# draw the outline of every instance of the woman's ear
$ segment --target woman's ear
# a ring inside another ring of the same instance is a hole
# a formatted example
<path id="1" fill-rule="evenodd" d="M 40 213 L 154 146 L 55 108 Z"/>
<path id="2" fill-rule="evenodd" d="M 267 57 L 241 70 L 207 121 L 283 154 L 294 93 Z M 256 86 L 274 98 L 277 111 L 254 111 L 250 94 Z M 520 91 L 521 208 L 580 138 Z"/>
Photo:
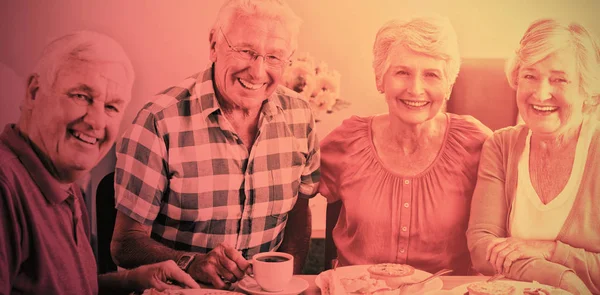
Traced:
<path id="1" fill-rule="evenodd" d="M 451 96 L 454 84 L 450 84 L 448 88 L 446 96 L 446 100 L 450 100 L 450 96 Z"/>
<path id="2" fill-rule="evenodd" d="M 584 100 L 583 102 L 583 106 L 582 110 L 584 114 L 588 114 L 596 112 L 598 113 L 598 117 L 600 118 L 600 111 L 599 107 L 600 103 L 600 95 L 596 95 L 598 96 L 591 96 Z"/>
<path id="3" fill-rule="evenodd" d="M 379 93 L 383 94 L 384 92 L 384 86 L 382 81 L 377 76 L 376 78 L 376 87 Z"/>
<path id="4" fill-rule="evenodd" d="M 37 95 L 39 92 L 40 85 L 39 80 L 39 75 L 37 74 L 31 74 L 27 80 L 26 95 L 25 100 L 22 107 L 25 109 L 31 109 L 33 106 L 34 102 L 37 98 Z"/>

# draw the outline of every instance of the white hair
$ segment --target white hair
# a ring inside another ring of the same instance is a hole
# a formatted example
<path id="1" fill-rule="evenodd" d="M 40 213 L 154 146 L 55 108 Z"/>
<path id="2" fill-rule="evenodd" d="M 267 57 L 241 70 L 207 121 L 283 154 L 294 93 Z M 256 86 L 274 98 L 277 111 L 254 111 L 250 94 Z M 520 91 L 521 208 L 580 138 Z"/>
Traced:
<path id="1" fill-rule="evenodd" d="M 291 33 L 291 47 L 293 52 L 297 47 L 297 39 L 302 21 L 292 10 L 285 1 L 281 0 L 228 0 L 221 8 L 217 16 L 217 18 L 212 28 L 215 40 L 220 40 L 221 35 L 216 33 L 221 28 L 224 32 L 228 32 L 230 26 L 236 18 L 249 17 L 268 19 L 279 22 Z"/>
<path id="2" fill-rule="evenodd" d="M 383 77 L 390 66 L 389 59 L 389 55 L 392 49 L 396 46 L 402 45 L 413 51 L 446 61 L 445 74 L 450 85 L 454 84 L 460 68 L 460 57 L 456 33 L 448 18 L 435 15 L 432 16 L 424 16 L 406 20 L 393 20 L 387 23 L 378 31 L 373 48 L 373 56 L 374 54 L 373 67 L 378 89 L 382 89 Z"/>
<path id="3" fill-rule="evenodd" d="M 541 19 L 534 22 L 529 26 L 521 40 L 517 49 L 512 57 L 507 60 L 505 71 L 510 86 L 515 89 L 517 88 L 519 73 L 521 67 L 534 64 L 544 59 L 555 52 L 566 49 L 572 51 L 576 59 L 576 68 L 579 78 L 580 92 L 587 97 L 593 99 L 597 105 L 600 95 L 600 44 L 597 37 L 580 24 L 563 20 L 551 19 Z"/>
<path id="4" fill-rule="evenodd" d="M 125 71 L 130 87 L 135 79 L 135 74 L 131 62 L 122 47 L 113 39 L 103 34 L 90 31 L 79 31 L 57 38 L 46 46 L 43 51 L 33 70 L 34 74 L 39 75 L 40 83 L 48 87 L 52 87 L 57 78 L 57 74 L 63 66 L 72 61 L 80 61 L 94 63 L 116 63 L 122 65 Z"/>

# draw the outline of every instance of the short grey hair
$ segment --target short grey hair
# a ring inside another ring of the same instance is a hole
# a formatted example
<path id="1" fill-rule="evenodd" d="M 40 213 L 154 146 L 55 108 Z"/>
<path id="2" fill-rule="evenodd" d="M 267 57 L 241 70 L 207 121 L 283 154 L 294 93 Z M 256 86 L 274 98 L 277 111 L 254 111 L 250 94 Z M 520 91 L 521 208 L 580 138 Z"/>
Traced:
<path id="1" fill-rule="evenodd" d="M 598 37 L 593 34 L 580 24 L 576 22 L 546 18 L 534 21 L 528 28 L 520 41 L 517 49 L 514 53 L 507 61 L 505 71 L 510 86 L 515 89 L 518 87 L 518 82 L 519 72 L 522 67 L 534 64 L 544 59 L 550 55 L 560 50 L 567 49 L 571 50 L 576 58 L 576 69 L 579 75 L 580 92 L 584 95 L 589 98 L 595 99 L 597 104 L 600 97 L 600 50 Z"/>
<path id="2" fill-rule="evenodd" d="M 394 47 L 400 45 L 404 46 L 416 52 L 446 61 L 445 74 L 450 85 L 454 84 L 460 68 L 460 57 L 456 33 L 448 18 L 439 16 L 424 16 L 406 20 L 393 20 L 385 24 L 377 33 L 373 48 L 373 67 L 378 89 L 382 89 L 383 77 L 390 66 L 389 59 L 389 54 Z"/>
<path id="3" fill-rule="evenodd" d="M 227 0 L 220 10 L 211 31 L 214 35 L 215 40 L 221 40 L 221 35 L 216 33 L 221 27 L 226 33 L 235 19 L 242 17 L 258 17 L 280 22 L 291 34 L 291 47 L 293 52 L 297 47 L 297 41 L 302 20 L 296 15 L 285 1 L 281 0 Z"/>
<path id="4" fill-rule="evenodd" d="M 122 65 L 125 71 L 130 87 L 135 79 L 135 74 L 130 60 L 120 44 L 113 39 L 103 34 L 91 31 L 79 31 L 57 38 L 46 46 L 43 51 L 32 72 L 39 76 L 41 84 L 48 87 L 52 87 L 56 81 L 58 73 L 63 66 L 72 61 L 80 61 L 94 63 L 116 63 Z"/>

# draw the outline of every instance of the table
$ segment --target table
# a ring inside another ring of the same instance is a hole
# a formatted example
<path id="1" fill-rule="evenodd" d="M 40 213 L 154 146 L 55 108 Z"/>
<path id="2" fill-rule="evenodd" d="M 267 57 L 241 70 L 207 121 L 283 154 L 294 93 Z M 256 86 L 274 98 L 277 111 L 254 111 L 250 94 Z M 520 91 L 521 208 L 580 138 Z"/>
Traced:
<path id="1" fill-rule="evenodd" d="M 472 282 L 483 281 L 489 278 L 489 276 L 440 276 L 443 283 L 443 290 L 449 290 L 461 285 Z M 316 286 L 315 281 L 316 275 L 300 275 L 296 276 L 306 280 L 309 284 L 309 288 L 302 294 L 309 295 L 320 295 L 320 289 Z"/>
<path id="2" fill-rule="evenodd" d="M 464 284 L 469 283 L 487 280 L 490 276 L 442 276 L 439 278 L 443 281 L 443 286 L 442 290 L 450 290 L 456 287 Z M 308 289 L 301 294 L 305 295 L 321 295 L 320 289 L 315 283 L 315 279 L 318 275 L 295 275 L 295 276 L 303 279 L 309 283 Z M 210 288 L 210 286 L 201 286 L 205 288 Z M 239 290 L 238 291 L 236 287 L 236 291 L 242 292 L 244 291 Z"/>

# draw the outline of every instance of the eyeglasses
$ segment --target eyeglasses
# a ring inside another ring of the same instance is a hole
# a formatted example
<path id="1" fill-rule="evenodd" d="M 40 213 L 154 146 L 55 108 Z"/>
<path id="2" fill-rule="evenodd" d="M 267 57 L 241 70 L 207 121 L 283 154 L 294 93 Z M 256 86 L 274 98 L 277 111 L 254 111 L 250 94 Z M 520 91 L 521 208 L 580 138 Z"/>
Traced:
<path id="1" fill-rule="evenodd" d="M 221 28 L 219 28 L 226 42 L 229 47 L 235 54 L 235 56 L 242 60 L 251 61 L 259 58 L 257 57 L 263 57 L 264 62 L 268 65 L 273 67 L 277 67 L 285 65 L 290 65 L 292 60 L 287 59 L 274 55 L 261 55 L 254 51 L 250 49 L 239 49 L 231 45 L 231 44 Z"/>

